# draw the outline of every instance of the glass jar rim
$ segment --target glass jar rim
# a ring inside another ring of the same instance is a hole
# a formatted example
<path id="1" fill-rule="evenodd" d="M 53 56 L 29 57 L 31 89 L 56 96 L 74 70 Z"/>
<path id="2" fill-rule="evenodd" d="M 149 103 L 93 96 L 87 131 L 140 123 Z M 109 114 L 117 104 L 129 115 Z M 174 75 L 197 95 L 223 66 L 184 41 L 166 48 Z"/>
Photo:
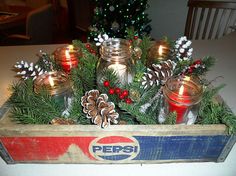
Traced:
<path id="1" fill-rule="evenodd" d="M 71 49 L 70 50 L 69 45 L 64 45 L 66 46 L 62 46 L 57 48 L 56 49 L 53 53 L 54 59 L 57 61 L 63 61 L 64 57 L 62 56 L 65 55 L 65 51 L 68 50 L 70 55 L 71 54 L 73 53 L 76 54 L 77 57 L 78 57 L 82 55 L 81 49 L 78 47 L 73 47 L 73 49 Z M 74 57 L 70 58 L 70 60 L 78 60 L 78 58 Z"/>
<path id="2" fill-rule="evenodd" d="M 131 46 L 130 42 L 128 40 L 119 38 L 111 38 L 103 42 L 100 48 L 100 53 L 102 58 L 105 60 L 113 62 L 125 62 L 130 58 L 132 53 Z"/>
<path id="3" fill-rule="evenodd" d="M 183 75 L 185 76 L 176 76 L 170 77 L 166 82 L 163 91 L 164 95 L 168 98 L 172 100 L 173 99 L 168 96 L 170 94 L 175 97 L 178 97 L 178 100 L 191 100 L 193 104 L 199 102 L 201 98 L 203 92 L 203 88 L 201 84 L 200 83 L 200 79 L 198 77 L 194 76 L 187 76 Z M 172 90 L 168 85 L 169 85 L 171 81 L 176 80 L 176 82 L 182 81 L 181 82 L 185 83 L 181 85 L 188 84 L 195 88 L 194 94 L 190 95 L 181 95 L 178 93 Z"/>
<path id="4" fill-rule="evenodd" d="M 46 89 L 49 93 L 50 95 L 54 95 L 63 93 L 71 89 L 72 89 L 72 84 L 69 78 L 68 74 L 65 73 L 61 71 L 51 71 L 53 72 L 48 72 L 38 76 L 34 81 L 34 89 L 35 93 L 39 93 L 42 89 Z M 46 84 L 45 81 L 45 79 L 49 79 L 50 75 L 56 82 L 55 85 Z"/>

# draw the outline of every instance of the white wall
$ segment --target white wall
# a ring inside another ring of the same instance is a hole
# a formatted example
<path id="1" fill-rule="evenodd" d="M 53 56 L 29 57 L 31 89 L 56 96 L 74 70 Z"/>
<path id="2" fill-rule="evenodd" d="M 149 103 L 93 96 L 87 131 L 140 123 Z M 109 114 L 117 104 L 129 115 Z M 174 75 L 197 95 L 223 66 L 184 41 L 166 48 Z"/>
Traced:
<path id="1" fill-rule="evenodd" d="M 150 7 L 145 11 L 149 14 L 149 18 L 152 19 L 151 26 L 152 27 L 151 36 L 156 39 L 160 39 L 164 36 L 168 36 L 170 39 L 174 39 L 179 38 L 179 37 L 184 35 L 185 23 L 187 15 L 188 7 L 187 9 L 187 4 L 188 0 L 149 0 L 149 3 Z"/>

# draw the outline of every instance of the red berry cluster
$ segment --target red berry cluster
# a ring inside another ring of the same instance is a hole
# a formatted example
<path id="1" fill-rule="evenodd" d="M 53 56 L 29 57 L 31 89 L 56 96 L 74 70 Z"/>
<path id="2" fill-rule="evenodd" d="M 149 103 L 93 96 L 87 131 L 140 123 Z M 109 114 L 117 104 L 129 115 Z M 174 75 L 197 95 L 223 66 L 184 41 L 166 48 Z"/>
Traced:
<path id="1" fill-rule="evenodd" d="M 133 39 L 136 40 L 140 38 L 138 36 L 134 36 Z M 131 43 L 134 41 L 131 39 L 128 41 Z"/>
<path id="2" fill-rule="evenodd" d="M 110 82 L 107 80 L 103 82 L 104 87 L 108 87 L 109 88 L 108 93 L 111 95 L 115 94 L 120 98 L 118 99 L 123 100 L 126 102 L 124 103 L 131 104 L 132 102 L 132 100 L 128 97 L 129 93 L 129 91 L 127 90 L 123 90 L 118 87 L 112 88 L 114 87 L 110 87 Z"/>
<path id="3" fill-rule="evenodd" d="M 202 65 L 202 61 L 200 59 L 195 61 L 194 62 L 194 63 L 188 67 L 188 70 L 187 68 L 186 73 L 191 74 L 194 70 L 195 69 L 201 66 Z"/>
<path id="4" fill-rule="evenodd" d="M 96 51 L 93 49 L 89 43 L 88 42 L 85 46 L 89 52 L 93 54 L 94 55 L 96 55 Z"/>

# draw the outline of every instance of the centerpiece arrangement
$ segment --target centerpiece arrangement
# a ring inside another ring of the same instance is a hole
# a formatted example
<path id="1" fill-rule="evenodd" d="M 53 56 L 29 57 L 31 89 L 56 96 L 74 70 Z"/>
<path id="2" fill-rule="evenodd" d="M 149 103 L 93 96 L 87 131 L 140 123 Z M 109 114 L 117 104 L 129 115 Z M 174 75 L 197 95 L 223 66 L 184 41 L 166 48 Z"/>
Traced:
<path id="1" fill-rule="evenodd" d="M 95 40 L 96 45 L 88 43 L 83 43 L 77 40 L 73 40 L 73 45 L 59 48 L 52 54 L 41 52 L 37 63 L 29 63 L 26 61 L 21 61 L 16 63 L 15 67 L 20 80 L 12 86 L 12 95 L 9 102 L 12 105 L 11 114 L 12 119 L 23 124 L 96 124 L 102 128 L 110 127 L 108 125 L 137 124 L 211 124 L 225 124 L 228 128 L 228 133 L 233 134 L 236 130 L 236 120 L 235 116 L 224 103 L 217 98 L 217 92 L 221 87 L 212 88 L 209 81 L 205 80 L 203 76 L 210 68 L 214 63 L 214 58 L 208 56 L 201 59 L 193 59 L 192 56 L 193 49 L 190 42 L 186 37 L 182 37 L 174 41 L 170 41 L 166 38 L 160 41 L 151 41 L 149 37 L 145 36 L 138 37 L 133 30 L 128 30 L 128 34 L 125 39 L 109 38 L 106 34 L 98 36 Z"/>

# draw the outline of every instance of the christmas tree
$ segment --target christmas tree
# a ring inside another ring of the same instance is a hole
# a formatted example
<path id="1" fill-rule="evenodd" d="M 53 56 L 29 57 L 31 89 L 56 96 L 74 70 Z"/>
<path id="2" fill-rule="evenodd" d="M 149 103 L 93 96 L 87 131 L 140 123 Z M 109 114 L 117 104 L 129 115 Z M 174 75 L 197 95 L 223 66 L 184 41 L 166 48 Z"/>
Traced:
<path id="1" fill-rule="evenodd" d="M 95 4 L 94 15 L 90 29 L 89 39 L 92 40 L 100 34 L 106 33 L 109 37 L 113 37 L 122 38 L 127 35 L 126 30 L 128 28 L 132 28 L 137 31 L 137 35 L 149 34 L 151 30 L 149 23 L 151 20 L 149 19 L 147 14 L 145 14 L 145 10 L 148 8 L 148 4 L 147 0 L 95 0 Z"/>

